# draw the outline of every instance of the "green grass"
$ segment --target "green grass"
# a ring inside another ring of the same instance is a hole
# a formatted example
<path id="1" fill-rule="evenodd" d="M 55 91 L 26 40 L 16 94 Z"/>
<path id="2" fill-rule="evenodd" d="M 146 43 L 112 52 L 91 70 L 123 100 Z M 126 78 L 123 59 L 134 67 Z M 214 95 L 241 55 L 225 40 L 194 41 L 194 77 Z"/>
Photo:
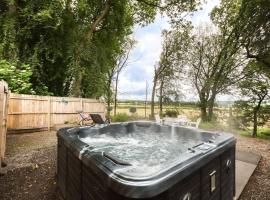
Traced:
<path id="1" fill-rule="evenodd" d="M 131 115 L 129 115 L 125 113 L 119 113 L 114 116 L 112 116 L 112 122 L 121 122 L 132 121 L 137 120 L 141 120 L 145 119 L 143 117 L 139 117 L 139 116 L 135 114 Z"/>
<path id="2" fill-rule="evenodd" d="M 166 110 L 167 109 L 191 109 L 198 110 L 200 109 L 194 106 L 174 106 L 176 107 L 172 106 L 165 106 L 162 108 Z M 117 108 L 122 109 L 129 109 L 131 107 L 135 107 L 139 109 L 145 109 L 145 106 L 143 105 L 134 105 L 136 104 L 130 105 L 123 105 L 119 104 L 121 105 L 117 105 Z M 147 105 L 146 109 L 151 109 L 150 105 Z M 159 109 L 159 106 L 155 106 L 155 109 Z"/>
<path id="3" fill-rule="evenodd" d="M 257 137 L 258 138 L 269 140 L 270 140 L 270 128 L 258 128 Z M 252 130 L 247 131 L 245 130 L 237 130 L 236 133 L 240 134 L 240 135 L 248 137 L 252 137 L 251 132 L 252 134 Z"/>
<path id="4" fill-rule="evenodd" d="M 252 129 L 248 130 L 238 130 L 232 129 L 227 126 L 221 124 L 217 122 L 203 122 L 200 124 L 200 128 L 202 129 L 214 131 L 222 131 L 234 133 L 247 137 L 252 137 Z M 270 140 L 270 128 L 258 128 L 257 137 L 258 138 L 263 139 Z"/>
<path id="5" fill-rule="evenodd" d="M 229 128 L 215 121 L 213 122 L 201 122 L 199 126 L 202 129 L 214 131 L 230 131 L 227 129 Z"/>

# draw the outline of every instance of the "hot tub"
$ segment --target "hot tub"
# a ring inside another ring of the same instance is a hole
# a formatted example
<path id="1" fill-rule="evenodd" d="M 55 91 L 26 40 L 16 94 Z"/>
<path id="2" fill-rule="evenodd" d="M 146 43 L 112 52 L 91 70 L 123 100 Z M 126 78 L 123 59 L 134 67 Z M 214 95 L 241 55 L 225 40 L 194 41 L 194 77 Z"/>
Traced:
<path id="1" fill-rule="evenodd" d="M 210 132 L 189 128 L 159 125 L 151 122 L 131 122 L 125 123 L 97 126 L 93 127 L 69 128 L 60 129 L 57 134 L 58 139 L 57 179 L 59 190 L 65 200 L 123 200 L 140 199 L 163 200 L 232 200 L 235 193 L 235 138 L 230 134 L 224 133 Z"/>

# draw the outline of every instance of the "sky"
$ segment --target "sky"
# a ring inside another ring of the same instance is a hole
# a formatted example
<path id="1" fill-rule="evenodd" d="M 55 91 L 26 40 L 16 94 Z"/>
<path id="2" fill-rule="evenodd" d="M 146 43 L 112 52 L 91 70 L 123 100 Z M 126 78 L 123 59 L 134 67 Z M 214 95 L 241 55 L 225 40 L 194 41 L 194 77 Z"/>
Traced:
<path id="1" fill-rule="evenodd" d="M 158 62 L 162 47 L 162 39 L 161 34 L 163 29 L 167 29 L 171 27 L 168 22 L 166 17 L 162 17 L 158 14 L 154 22 L 145 27 L 134 26 L 134 32 L 133 37 L 137 42 L 135 47 L 132 51 L 130 57 L 128 66 L 124 69 L 120 75 L 119 82 L 119 91 L 118 98 L 124 100 L 122 99 L 137 100 L 145 100 L 146 82 L 148 83 L 148 100 L 150 100 L 151 90 L 154 71 L 154 65 Z M 213 8 L 219 4 L 220 0 L 209 0 L 204 4 L 202 5 L 200 10 L 194 13 L 189 17 L 194 25 L 198 25 L 201 23 L 210 22 L 209 14 Z M 183 92 L 187 98 L 183 100 L 190 101 L 196 101 L 197 99 L 196 94 L 189 92 L 190 91 L 195 91 L 189 86 L 183 86 Z M 222 100 L 230 99 L 230 97 L 223 96 Z"/>

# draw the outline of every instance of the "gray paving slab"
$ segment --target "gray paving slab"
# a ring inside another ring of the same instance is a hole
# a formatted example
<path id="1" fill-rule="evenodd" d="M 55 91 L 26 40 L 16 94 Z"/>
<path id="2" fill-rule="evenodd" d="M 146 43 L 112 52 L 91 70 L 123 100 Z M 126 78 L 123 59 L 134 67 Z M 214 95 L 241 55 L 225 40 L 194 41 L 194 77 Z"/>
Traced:
<path id="1" fill-rule="evenodd" d="M 248 152 L 238 151 L 236 153 L 236 160 L 238 160 L 249 163 L 257 165 L 261 158 L 261 155 L 256 154 Z"/>
<path id="2" fill-rule="evenodd" d="M 241 152 L 237 151 L 236 154 L 236 192 L 235 199 L 238 199 L 240 196 L 245 187 L 249 180 L 249 179 L 255 170 L 261 158 L 261 155 L 253 154 L 255 153 Z"/>

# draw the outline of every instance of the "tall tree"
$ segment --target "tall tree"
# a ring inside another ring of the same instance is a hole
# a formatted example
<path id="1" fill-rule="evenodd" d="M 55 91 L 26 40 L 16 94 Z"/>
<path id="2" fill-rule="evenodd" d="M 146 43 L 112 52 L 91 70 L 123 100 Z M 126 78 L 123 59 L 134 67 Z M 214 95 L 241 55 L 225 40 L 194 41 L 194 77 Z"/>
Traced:
<path id="1" fill-rule="evenodd" d="M 121 47 L 121 40 L 131 33 L 131 29 L 134 24 L 146 25 L 154 20 L 157 13 L 166 13 L 173 21 L 180 17 L 182 12 L 194 10 L 199 0 L 192 1 L 170 0 L 165 2 L 157 0 L 134 0 L 130 1 L 126 0 L 92 0 L 79 0 L 75 1 L 69 0 L 31 0 L 27 1 L 11 0 L 2 0 L 0 8 L 0 59 L 4 59 L 15 64 L 18 69 L 24 63 L 30 66 L 33 73 L 31 77 L 31 82 L 34 90 L 39 94 L 70 95 L 74 96 L 95 97 L 100 97 L 105 93 L 106 77 L 110 69 L 114 64 L 115 56 L 118 55 Z"/>
<path id="2" fill-rule="evenodd" d="M 177 102 L 184 96 L 183 93 L 181 85 L 179 81 L 179 75 L 176 70 L 175 72 L 176 73 L 170 76 L 163 76 L 159 82 L 159 86 L 157 95 L 159 98 L 159 108 L 160 114 L 163 113 L 163 104 L 166 103 L 173 102 Z"/>
<path id="3" fill-rule="evenodd" d="M 270 80 L 265 74 L 258 70 L 258 67 L 256 66 L 256 62 L 253 61 L 249 63 L 248 67 L 245 68 L 244 73 L 246 74 L 246 78 L 239 83 L 239 87 L 243 95 L 247 98 L 247 102 L 251 105 L 252 109 L 253 117 L 253 137 L 256 137 L 257 135 L 258 119 L 258 115 L 261 109 L 263 102 L 270 98 Z"/>
<path id="4" fill-rule="evenodd" d="M 117 107 L 117 102 L 118 88 L 119 76 L 122 71 L 126 66 L 127 68 L 128 62 L 128 58 L 129 60 L 130 53 L 136 42 L 135 40 L 131 38 L 127 38 L 123 43 L 123 44 L 121 47 L 121 51 L 117 57 L 116 64 L 116 71 L 114 76 L 115 80 L 114 100 L 114 115 L 116 115 Z"/>
<path id="5" fill-rule="evenodd" d="M 184 48 L 186 47 L 186 41 L 188 40 L 184 40 L 188 37 L 189 30 L 187 25 L 186 27 L 182 29 L 183 31 L 181 32 L 164 30 L 162 34 L 163 36 L 162 53 L 161 51 L 160 59 L 157 65 L 155 66 L 154 71 L 153 85 L 152 89 L 151 102 L 151 116 L 153 119 L 154 113 L 154 105 L 155 101 L 156 89 L 159 83 L 159 87 L 161 99 L 160 103 L 161 102 L 162 104 L 162 92 L 165 85 L 164 82 L 165 81 L 173 80 L 175 76 L 179 73 L 180 68 L 179 67 L 180 61 L 182 57 L 185 55 L 178 52 L 185 52 Z"/>
<path id="6" fill-rule="evenodd" d="M 237 39 L 240 44 L 245 48 L 247 58 L 252 59 L 258 61 L 259 67 L 265 70 L 270 74 L 270 21 L 270 7 L 269 0 L 222 0 L 220 5 L 213 10 L 212 14 L 212 18 L 214 22 L 219 28 L 223 30 L 228 29 L 234 30 L 234 32 L 240 36 Z"/>
<path id="7" fill-rule="evenodd" d="M 118 85 L 119 75 L 123 69 L 123 68 L 127 66 L 127 61 L 129 57 L 130 52 L 133 47 L 135 43 L 135 41 L 134 40 L 130 38 L 126 38 L 123 42 L 120 49 L 119 54 L 115 56 L 113 64 L 113 66 L 111 66 L 107 72 L 106 81 L 105 91 L 105 95 L 104 95 L 106 100 L 108 111 L 108 117 L 110 117 L 111 106 L 111 102 L 114 101 L 114 107 L 116 108 L 117 89 Z M 113 91 L 113 83 L 115 79 L 115 90 Z M 114 96 L 113 98 L 113 93 L 114 91 Z"/>
<path id="8" fill-rule="evenodd" d="M 229 38 L 234 37 L 238 37 L 229 31 L 224 34 L 210 25 L 195 27 L 190 31 L 186 40 L 185 52 L 179 50 L 178 54 L 182 55 L 186 55 L 179 59 L 183 64 L 178 66 L 182 68 L 185 67 L 188 79 L 191 81 L 199 96 L 202 121 L 210 121 L 214 118 L 213 111 L 214 104 L 218 94 L 225 93 L 227 92 L 229 87 L 237 83 L 242 78 L 241 73 L 241 69 L 245 59 L 241 52 L 241 48 L 242 47 Z M 177 28 L 175 32 L 181 32 L 181 29 Z"/>

